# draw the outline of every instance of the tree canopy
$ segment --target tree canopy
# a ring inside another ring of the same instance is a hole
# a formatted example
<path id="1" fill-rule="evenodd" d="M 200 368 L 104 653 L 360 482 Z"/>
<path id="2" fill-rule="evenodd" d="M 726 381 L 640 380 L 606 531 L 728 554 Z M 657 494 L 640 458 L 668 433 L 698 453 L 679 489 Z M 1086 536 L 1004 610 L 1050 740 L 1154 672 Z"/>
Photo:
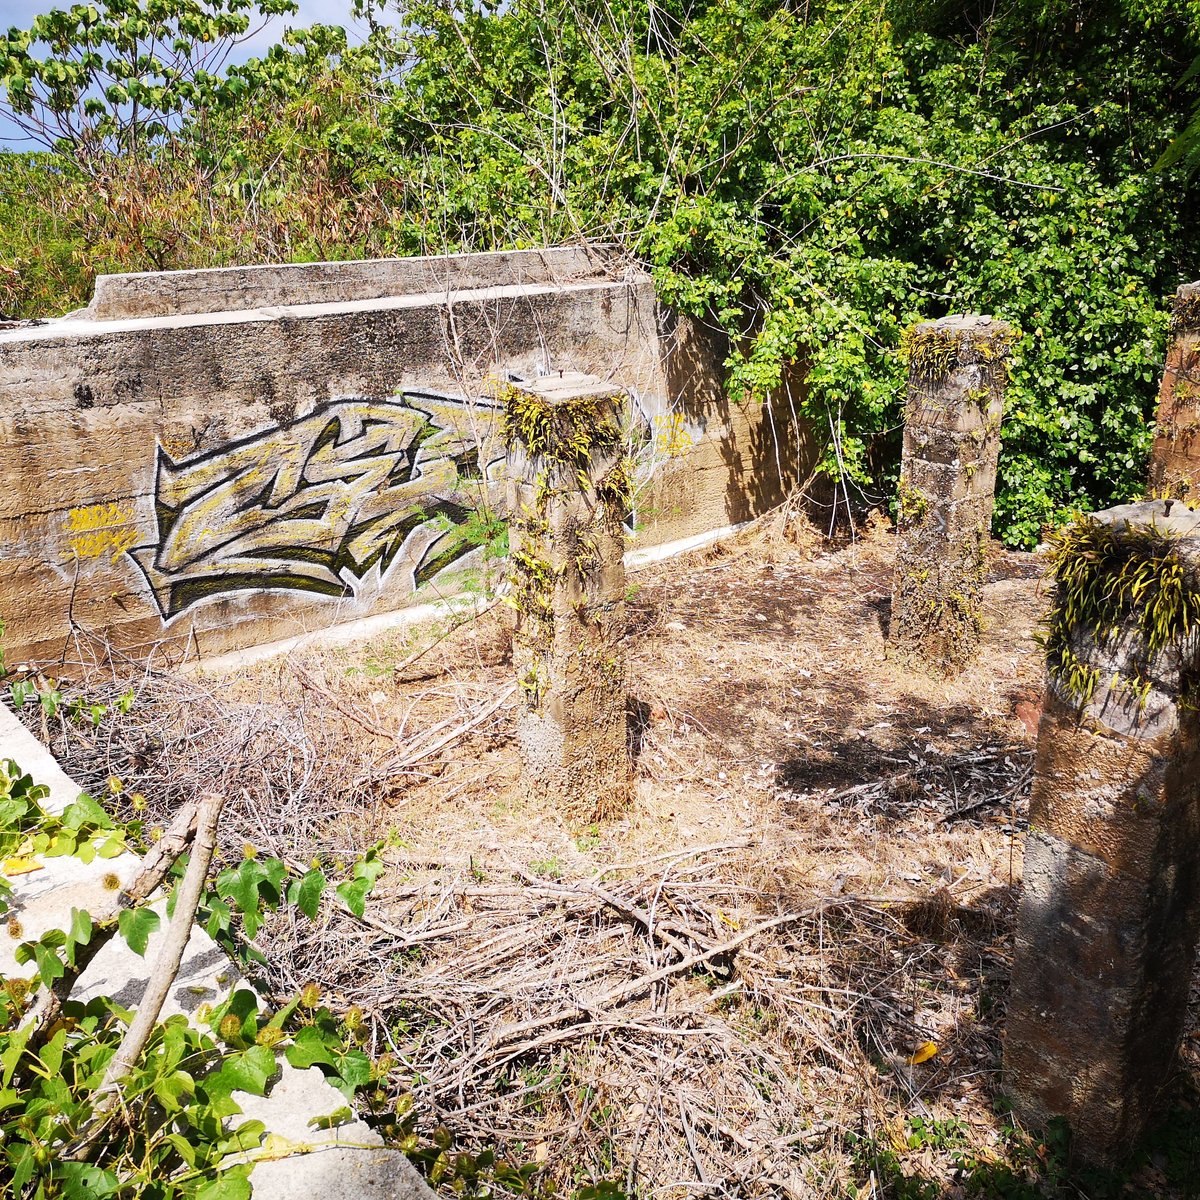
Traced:
<path id="1" fill-rule="evenodd" d="M 366 4 L 374 33 L 359 47 L 329 26 L 289 34 L 264 58 L 217 76 L 157 76 L 153 124 L 130 133 L 126 76 L 90 119 L 96 132 L 55 142 L 56 155 L 8 162 L 0 189 L 6 232 L 0 235 L 0 307 L 23 313 L 83 301 L 94 271 L 517 247 L 594 238 L 617 242 L 652 269 L 662 298 L 731 334 L 730 387 L 736 399 L 755 399 L 795 379 L 794 403 L 825 445 L 820 467 L 859 500 L 891 494 L 902 388 L 901 332 L 913 321 L 954 311 L 992 312 L 1021 328 L 1005 426 L 995 531 L 1012 545 L 1031 545 L 1069 510 L 1110 504 L 1141 489 L 1166 325 L 1165 299 L 1181 280 L 1197 277 L 1196 192 L 1183 159 L 1156 167 L 1188 122 L 1188 66 L 1200 50 L 1200 7 L 1188 0 L 1013 0 L 993 6 L 897 0 L 800 3 L 773 0 L 442 0 L 407 4 L 386 23 Z M 177 21 L 195 8 L 218 13 L 227 39 L 252 15 L 245 0 L 108 0 L 126 21 Z M 55 66 L 30 67 L 37 44 L 29 31 L 13 31 L 3 75 L 10 106 L 30 105 L 27 80 L 42 79 L 44 102 L 53 111 Z M 62 28 L 67 42 L 97 38 L 82 17 L 48 16 L 39 28 Z M 61 42 L 44 65 L 80 54 Z M 87 92 L 77 73 L 63 96 Z M 81 165 L 100 187 L 84 186 Z"/>

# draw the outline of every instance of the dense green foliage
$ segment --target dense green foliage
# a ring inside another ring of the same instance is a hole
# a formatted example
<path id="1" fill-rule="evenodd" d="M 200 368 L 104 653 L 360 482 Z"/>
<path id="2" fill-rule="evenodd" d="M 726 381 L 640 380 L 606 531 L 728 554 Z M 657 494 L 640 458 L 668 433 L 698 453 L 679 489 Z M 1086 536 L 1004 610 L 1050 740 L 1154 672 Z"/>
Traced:
<path id="1" fill-rule="evenodd" d="M 795 403 L 826 443 L 820 466 L 869 501 L 891 494 L 903 382 L 900 335 L 912 321 L 960 310 L 992 312 L 1022 329 L 1008 402 L 995 529 L 1011 544 L 1031 545 L 1067 511 L 1122 500 L 1141 489 L 1170 291 L 1198 273 L 1196 194 L 1183 169 L 1152 170 L 1191 107 L 1180 80 L 1200 46 L 1200 15 L 1190 0 L 1088 0 L 1074 5 L 1014 0 L 986 12 L 912 0 L 796 6 L 776 0 L 488 0 L 405 4 L 403 34 L 382 25 L 366 46 L 349 49 L 340 30 L 310 30 L 235 73 L 236 88 L 212 86 L 180 131 L 109 159 L 99 189 L 63 161 L 5 162 L 0 178 L 0 308 L 21 314 L 84 302 L 95 271 L 523 246 L 596 237 L 617 242 L 651 267 L 663 297 L 733 334 L 730 387 L 737 398 L 761 396 L 791 380 Z"/>

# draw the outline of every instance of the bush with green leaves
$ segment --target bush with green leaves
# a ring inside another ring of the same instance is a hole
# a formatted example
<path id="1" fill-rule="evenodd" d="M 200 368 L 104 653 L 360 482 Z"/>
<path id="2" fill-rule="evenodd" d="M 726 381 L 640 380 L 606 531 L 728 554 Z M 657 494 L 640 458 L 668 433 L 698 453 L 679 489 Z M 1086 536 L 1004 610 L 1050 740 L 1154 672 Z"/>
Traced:
<path id="1" fill-rule="evenodd" d="M 1200 21 L 1191 0 L 1092 0 L 1080 5 L 1013 0 L 975 12 L 937 2 L 862 7 L 843 0 L 801 6 L 775 0 L 404 0 L 398 26 L 377 23 L 367 44 L 352 48 L 338 30 L 296 35 L 237 72 L 238 87 L 186 112 L 177 138 L 103 200 L 45 167 L 28 201 L 34 224 L 75 241 L 75 253 L 106 269 L 524 247 L 594 238 L 617 243 L 652 269 L 661 297 L 731 334 L 730 392 L 751 403 L 791 381 L 793 401 L 821 444 L 819 467 L 860 499 L 879 502 L 894 492 L 904 376 L 900 334 L 914 321 L 956 311 L 989 311 L 1022 329 L 1008 402 L 994 530 L 1011 545 L 1031 546 L 1070 509 L 1103 507 L 1141 489 L 1166 325 L 1166 299 L 1179 282 L 1200 275 L 1198 192 L 1182 167 L 1154 171 L 1187 106 L 1178 82 L 1200 49 Z M 46 296 L 41 269 L 83 299 L 68 256 L 31 250 L 18 225 L 0 233 L 0 263 L 16 252 L 30 276 L 7 284 L 14 312 Z"/>

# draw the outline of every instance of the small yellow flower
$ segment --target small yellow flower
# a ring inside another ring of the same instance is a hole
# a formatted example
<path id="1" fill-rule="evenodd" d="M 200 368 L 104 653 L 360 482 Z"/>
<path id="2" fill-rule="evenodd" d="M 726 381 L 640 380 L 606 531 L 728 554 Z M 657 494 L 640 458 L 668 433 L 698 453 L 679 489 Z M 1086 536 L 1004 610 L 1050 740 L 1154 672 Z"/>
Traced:
<path id="1" fill-rule="evenodd" d="M 110 891 L 117 890 L 121 887 L 121 882 L 119 877 L 113 872 L 108 872 L 103 877 L 102 884 L 105 889 Z"/>
<path id="2" fill-rule="evenodd" d="M 221 1021 L 219 1027 L 219 1032 L 221 1037 L 226 1040 L 231 1040 L 237 1037 L 240 1033 L 242 1026 L 241 1020 L 235 1014 L 229 1013 Z"/>
<path id="3" fill-rule="evenodd" d="M 317 1007 L 321 999 L 321 994 L 318 985 L 314 983 L 308 983 L 302 989 L 300 995 L 300 1002 L 301 1006 L 311 1009 Z"/>
<path id="4" fill-rule="evenodd" d="M 256 1043 L 262 1046 L 271 1047 L 281 1040 L 285 1036 L 280 1029 L 272 1027 L 265 1027 L 259 1031 L 256 1036 Z"/>
<path id="5" fill-rule="evenodd" d="M 197 1008 L 194 1015 L 197 1021 L 203 1023 L 207 1022 L 211 1016 L 212 1012 L 212 1005 L 207 1002 L 202 1002 Z"/>
<path id="6" fill-rule="evenodd" d="M 123 788 L 123 784 L 120 778 L 111 775 L 107 780 L 107 786 L 110 793 L 115 796 L 121 795 Z"/>
<path id="7" fill-rule="evenodd" d="M 360 1006 L 354 1004 L 346 1013 L 344 1017 L 344 1022 L 347 1028 L 351 1031 L 356 1031 L 363 1025 L 363 1011 Z"/>
<path id="8" fill-rule="evenodd" d="M 136 792 L 131 795 L 130 800 L 131 805 L 134 811 L 139 812 L 144 810 L 146 806 L 146 800 L 143 794 Z"/>
<path id="9" fill-rule="evenodd" d="M 256 847 L 249 843 L 243 843 L 243 855 L 245 859 L 256 859 L 258 851 Z"/>

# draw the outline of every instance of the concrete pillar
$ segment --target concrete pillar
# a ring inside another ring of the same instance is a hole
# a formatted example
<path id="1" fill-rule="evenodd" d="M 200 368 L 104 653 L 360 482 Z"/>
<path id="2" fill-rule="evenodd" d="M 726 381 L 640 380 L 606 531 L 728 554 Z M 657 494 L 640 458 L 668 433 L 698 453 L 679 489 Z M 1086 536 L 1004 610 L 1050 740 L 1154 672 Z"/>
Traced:
<path id="1" fill-rule="evenodd" d="M 953 316 L 917 325 L 906 337 L 908 384 L 897 514 L 898 533 L 889 636 L 892 651 L 903 661 L 944 674 L 954 673 L 972 657 L 978 642 L 986 547 L 990 532 L 1008 356 L 1015 334 L 1009 325 L 986 316 Z"/>
<path id="2" fill-rule="evenodd" d="M 1070 1123 L 1080 1157 L 1104 1166 L 1118 1162 L 1157 1112 L 1170 1079 L 1185 1016 L 1200 912 L 1200 730 L 1196 688 L 1200 673 L 1200 516 L 1180 503 L 1153 501 L 1115 507 L 1076 524 L 1061 537 L 1054 566 L 1056 580 L 1046 634 L 1047 686 L 1039 732 L 1004 1054 L 1005 1086 L 1023 1118 L 1037 1125 L 1059 1115 Z"/>
<path id="3" fill-rule="evenodd" d="M 630 773 L 626 708 L 624 522 L 630 499 L 630 470 L 620 429 L 624 392 L 591 377 L 572 374 L 504 388 L 504 434 L 508 450 L 510 557 L 517 625 L 514 641 L 514 663 L 522 695 L 518 732 L 525 784 L 534 796 L 560 804 L 572 818 L 587 821 L 613 814 L 628 802 Z"/>
<path id="4" fill-rule="evenodd" d="M 1173 305 L 1164 374 L 1159 396 L 1156 433 L 1150 467 L 1151 492 L 1162 497 L 1181 497 L 1193 501 L 1200 497 L 1200 283 L 1190 283 L 1178 288 Z"/>

